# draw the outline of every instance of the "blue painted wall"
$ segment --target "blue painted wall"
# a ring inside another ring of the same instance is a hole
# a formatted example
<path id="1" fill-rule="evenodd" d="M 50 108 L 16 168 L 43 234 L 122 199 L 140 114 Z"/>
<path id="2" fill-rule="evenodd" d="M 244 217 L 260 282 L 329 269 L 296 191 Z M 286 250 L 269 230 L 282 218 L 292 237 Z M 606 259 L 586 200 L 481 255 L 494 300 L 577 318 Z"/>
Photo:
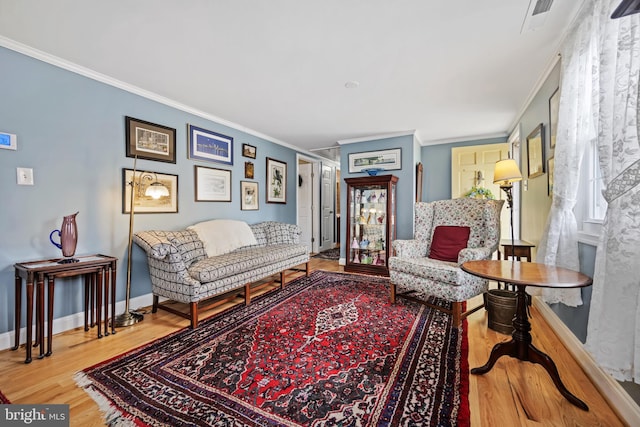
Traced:
<path id="1" fill-rule="evenodd" d="M 179 229 L 199 221 L 214 218 L 236 218 L 252 223 L 264 220 L 296 221 L 296 150 L 222 125 L 54 66 L 4 48 L 0 48 L 0 131 L 16 134 L 18 138 L 18 151 L 0 150 L 0 199 L 2 203 L 0 253 L 0 333 L 12 330 L 14 322 L 13 263 L 61 256 L 61 252 L 48 241 L 49 232 L 61 226 L 62 217 L 77 211 L 78 239 L 77 255 L 101 253 L 118 257 L 117 300 L 125 300 L 126 250 L 128 234 L 128 215 L 122 214 L 122 168 L 132 168 L 134 159 L 125 157 L 125 116 L 130 116 L 177 129 L 177 164 L 138 160 L 138 169 L 179 175 L 179 214 L 140 214 L 135 216 L 135 230 L 156 229 Z M 234 138 L 234 166 L 187 159 L 187 122 Z M 232 202 L 194 202 L 194 168 L 195 164 L 232 170 Z M 266 204 L 265 199 L 266 156 L 288 163 L 287 204 Z M 83 311 L 83 291 L 79 280 L 64 280 L 56 288 L 55 318 Z M 240 211 L 240 180 L 244 180 L 244 161 L 252 160 L 255 166 L 255 181 L 259 181 L 260 211 Z M 132 259 L 132 297 L 148 294 L 151 290 L 144 252 L 135 246 Z M 17 186 L 16 167 L 34 168 L 35 186 Z M 240 156 L 243 142 L 257 147 L 257 159 L 251 160 Z"/>
<path id="2" fill-rule="evenodd" d="M 487 139 L 467 141 L 443 144 L 424 146 L 422 149 L 421 160 L 423 164 L 424 171 L 423 182 L 423 201 L 428 202 L 438 200 L 451 199 L 451 193 L 452 159 L 451 148 L 458 147 L 499 143 L 504 143 L 507 138 L 492 138 Z"/>
<path id="3" fill-rule="evenodd" d="M 367 176 L 365 173 L 349 173 L 348 154 L 397 148 L 401 148 L 401 162 L 402 169 L 381 172 L 381 174 L 391 174 L 398 177 L 397 188 L 397 211 L 396 218 L 398 239 L 408 239 L 413 237 L 413 212 L 415 197 L 415 165 L 420 160 L 415 158 L 414 135 L 401 136 L 354 143 L 342 145 L 340 150 L 341 156 L 341 186 L 340 203 L 343 208 L 340 234 L 341 238 L 341 258 L 345 257 L 345 245 L 347 222 L 347 187 L 344 178 Z"/>

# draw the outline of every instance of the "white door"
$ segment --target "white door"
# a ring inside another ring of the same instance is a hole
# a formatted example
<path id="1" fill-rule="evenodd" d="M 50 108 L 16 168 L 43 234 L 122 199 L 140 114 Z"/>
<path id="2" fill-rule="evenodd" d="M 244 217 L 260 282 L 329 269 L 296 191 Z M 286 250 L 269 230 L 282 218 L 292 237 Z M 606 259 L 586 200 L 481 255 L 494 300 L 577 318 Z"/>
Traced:
<path id="1" fill-rule="evenodd" d="M 323 164 L 322 167 L 321 180 L 321 234 L 320 251 L 331 249 L 334 247 L 334 231 L 335 217 L 334 204 L 335 198 L 334 179 L 334 168 Z"/>
<path id="2" fill-rule="evenodd" d="M 298 168 L 299 177 L 298 182 L 298 225 L 301 231 L 300 239 L 300 243 L 306 245 L 311 253 L 313 248 L 312 242 L 313 230 L 313 207 L 312 203 L 313 197 L 312 174 L 312 163 L 299 163 Z"/>
<path id="3" fill-rule="evenodd" d="M 492 144 L 452 148 L 452 186 L 451 193 L 453 198 L 463 197 L 473 186 L 482 187 L 489 189 L 496 199 L 505 199 L 505 194 L 500 189 L 499 185 L 493 183 L 493 174 L 496 161 L 508 158 L 509 146 L 508 142 L 499 144 Z M 506 238 L 511 235 L 510 222 L 510 213 L 505 203 L 501 213 L 501 237 Z"/>

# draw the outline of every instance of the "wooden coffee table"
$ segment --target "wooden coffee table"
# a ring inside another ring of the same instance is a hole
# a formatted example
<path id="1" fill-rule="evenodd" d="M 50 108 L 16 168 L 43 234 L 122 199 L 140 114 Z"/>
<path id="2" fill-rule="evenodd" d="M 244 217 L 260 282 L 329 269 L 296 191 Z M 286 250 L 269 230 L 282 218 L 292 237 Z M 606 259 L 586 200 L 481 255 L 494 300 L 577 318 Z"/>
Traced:
<path id="1" fill-rule="evenodd" d="M 512 284 L 516 287 L 516 314 L 513 322 L 514 330 L 511 341 L 496 344 L 492 350 L 488 360 L 485 365 L 477 368 L 471 369 L 471 373 L 480 375 L 489 372 L 499 358 L 506 355 L 517 359 L 542 365 L 549 374 L 560 393 L 574 405 L 586 411 L 589 409 L 585 403 L 569 392 L 562 382 L 555 364 L 549 356 L 538 349 L 532 344 L 531 327 L 527 314 L 527 298 L 525 288 L 529 286 L 555 288 L 571 288 L 588 286 L 592 284 L 592 279 L 581 273 L 563 268 L 536 263 L 513 261 L 488 260 L 486 261 L 472 261 L 466 262 L 460 267 L 467 273 L 484 278 Z"/>

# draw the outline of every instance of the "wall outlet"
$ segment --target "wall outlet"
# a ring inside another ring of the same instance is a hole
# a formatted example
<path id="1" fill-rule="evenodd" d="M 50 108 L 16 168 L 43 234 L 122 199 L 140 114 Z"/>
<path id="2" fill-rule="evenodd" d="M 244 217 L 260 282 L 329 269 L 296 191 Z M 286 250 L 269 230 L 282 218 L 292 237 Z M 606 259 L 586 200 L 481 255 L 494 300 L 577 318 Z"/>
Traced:
<path id="1" fill-rule="evenodd" d="M 20 185 L 34 185 L 33 169 L 31 168 L 17 168 L 17 184 Z"/>

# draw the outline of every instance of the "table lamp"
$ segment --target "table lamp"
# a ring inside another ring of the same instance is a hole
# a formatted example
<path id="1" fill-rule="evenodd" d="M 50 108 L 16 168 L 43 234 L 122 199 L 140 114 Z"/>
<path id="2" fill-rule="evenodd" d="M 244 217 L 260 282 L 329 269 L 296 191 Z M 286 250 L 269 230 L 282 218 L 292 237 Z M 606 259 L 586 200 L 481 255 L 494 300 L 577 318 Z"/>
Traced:
<path id="1" fill-rule="evenodd" d="M 511 211 L 510 217 L 511 223 L 511 243 L 512 259 L 516 258 L 513 255 L 515 239 L 514 238 L 513 215 L 513 202 L 512 191 L 513 183 L 522 180 L 522 176 L 518 166 L 514 159 L 508 159 L 497 161 L 494 168 L 494 184 L 499 184 L 501 189 L 506 193 L 508 207 Z"/>
<path id="2" fill-rule="evenodd" d="M 170 195 L 168 188 L 163 184 L 159 182 L 155 173 L 143 171 L 136 177 L 136 168 L 137 154 L 134 158 L 134 163 L 132 176 L 132 180 L 127 184 L 131 186 L 131 195 L 130 200 L 128 248 L 127 259 L 127 276 L 126 289 L 125 312 L 115 317 L 114 322 L 115 326 L 119 327 L 130 326 L 143 320 L 143 314 L 130 311 L 129 305 L 130 301 L 131 283 L 132 248 L 133 238 L 134 210 L 134 202 L 137 192 L 141 197 L 142 191 L 143 180 L 147 180 L 152 182 L 146 187 L 144 194 L 146 197 L 150 197 L 154 199 L 159 199 Z"/>

